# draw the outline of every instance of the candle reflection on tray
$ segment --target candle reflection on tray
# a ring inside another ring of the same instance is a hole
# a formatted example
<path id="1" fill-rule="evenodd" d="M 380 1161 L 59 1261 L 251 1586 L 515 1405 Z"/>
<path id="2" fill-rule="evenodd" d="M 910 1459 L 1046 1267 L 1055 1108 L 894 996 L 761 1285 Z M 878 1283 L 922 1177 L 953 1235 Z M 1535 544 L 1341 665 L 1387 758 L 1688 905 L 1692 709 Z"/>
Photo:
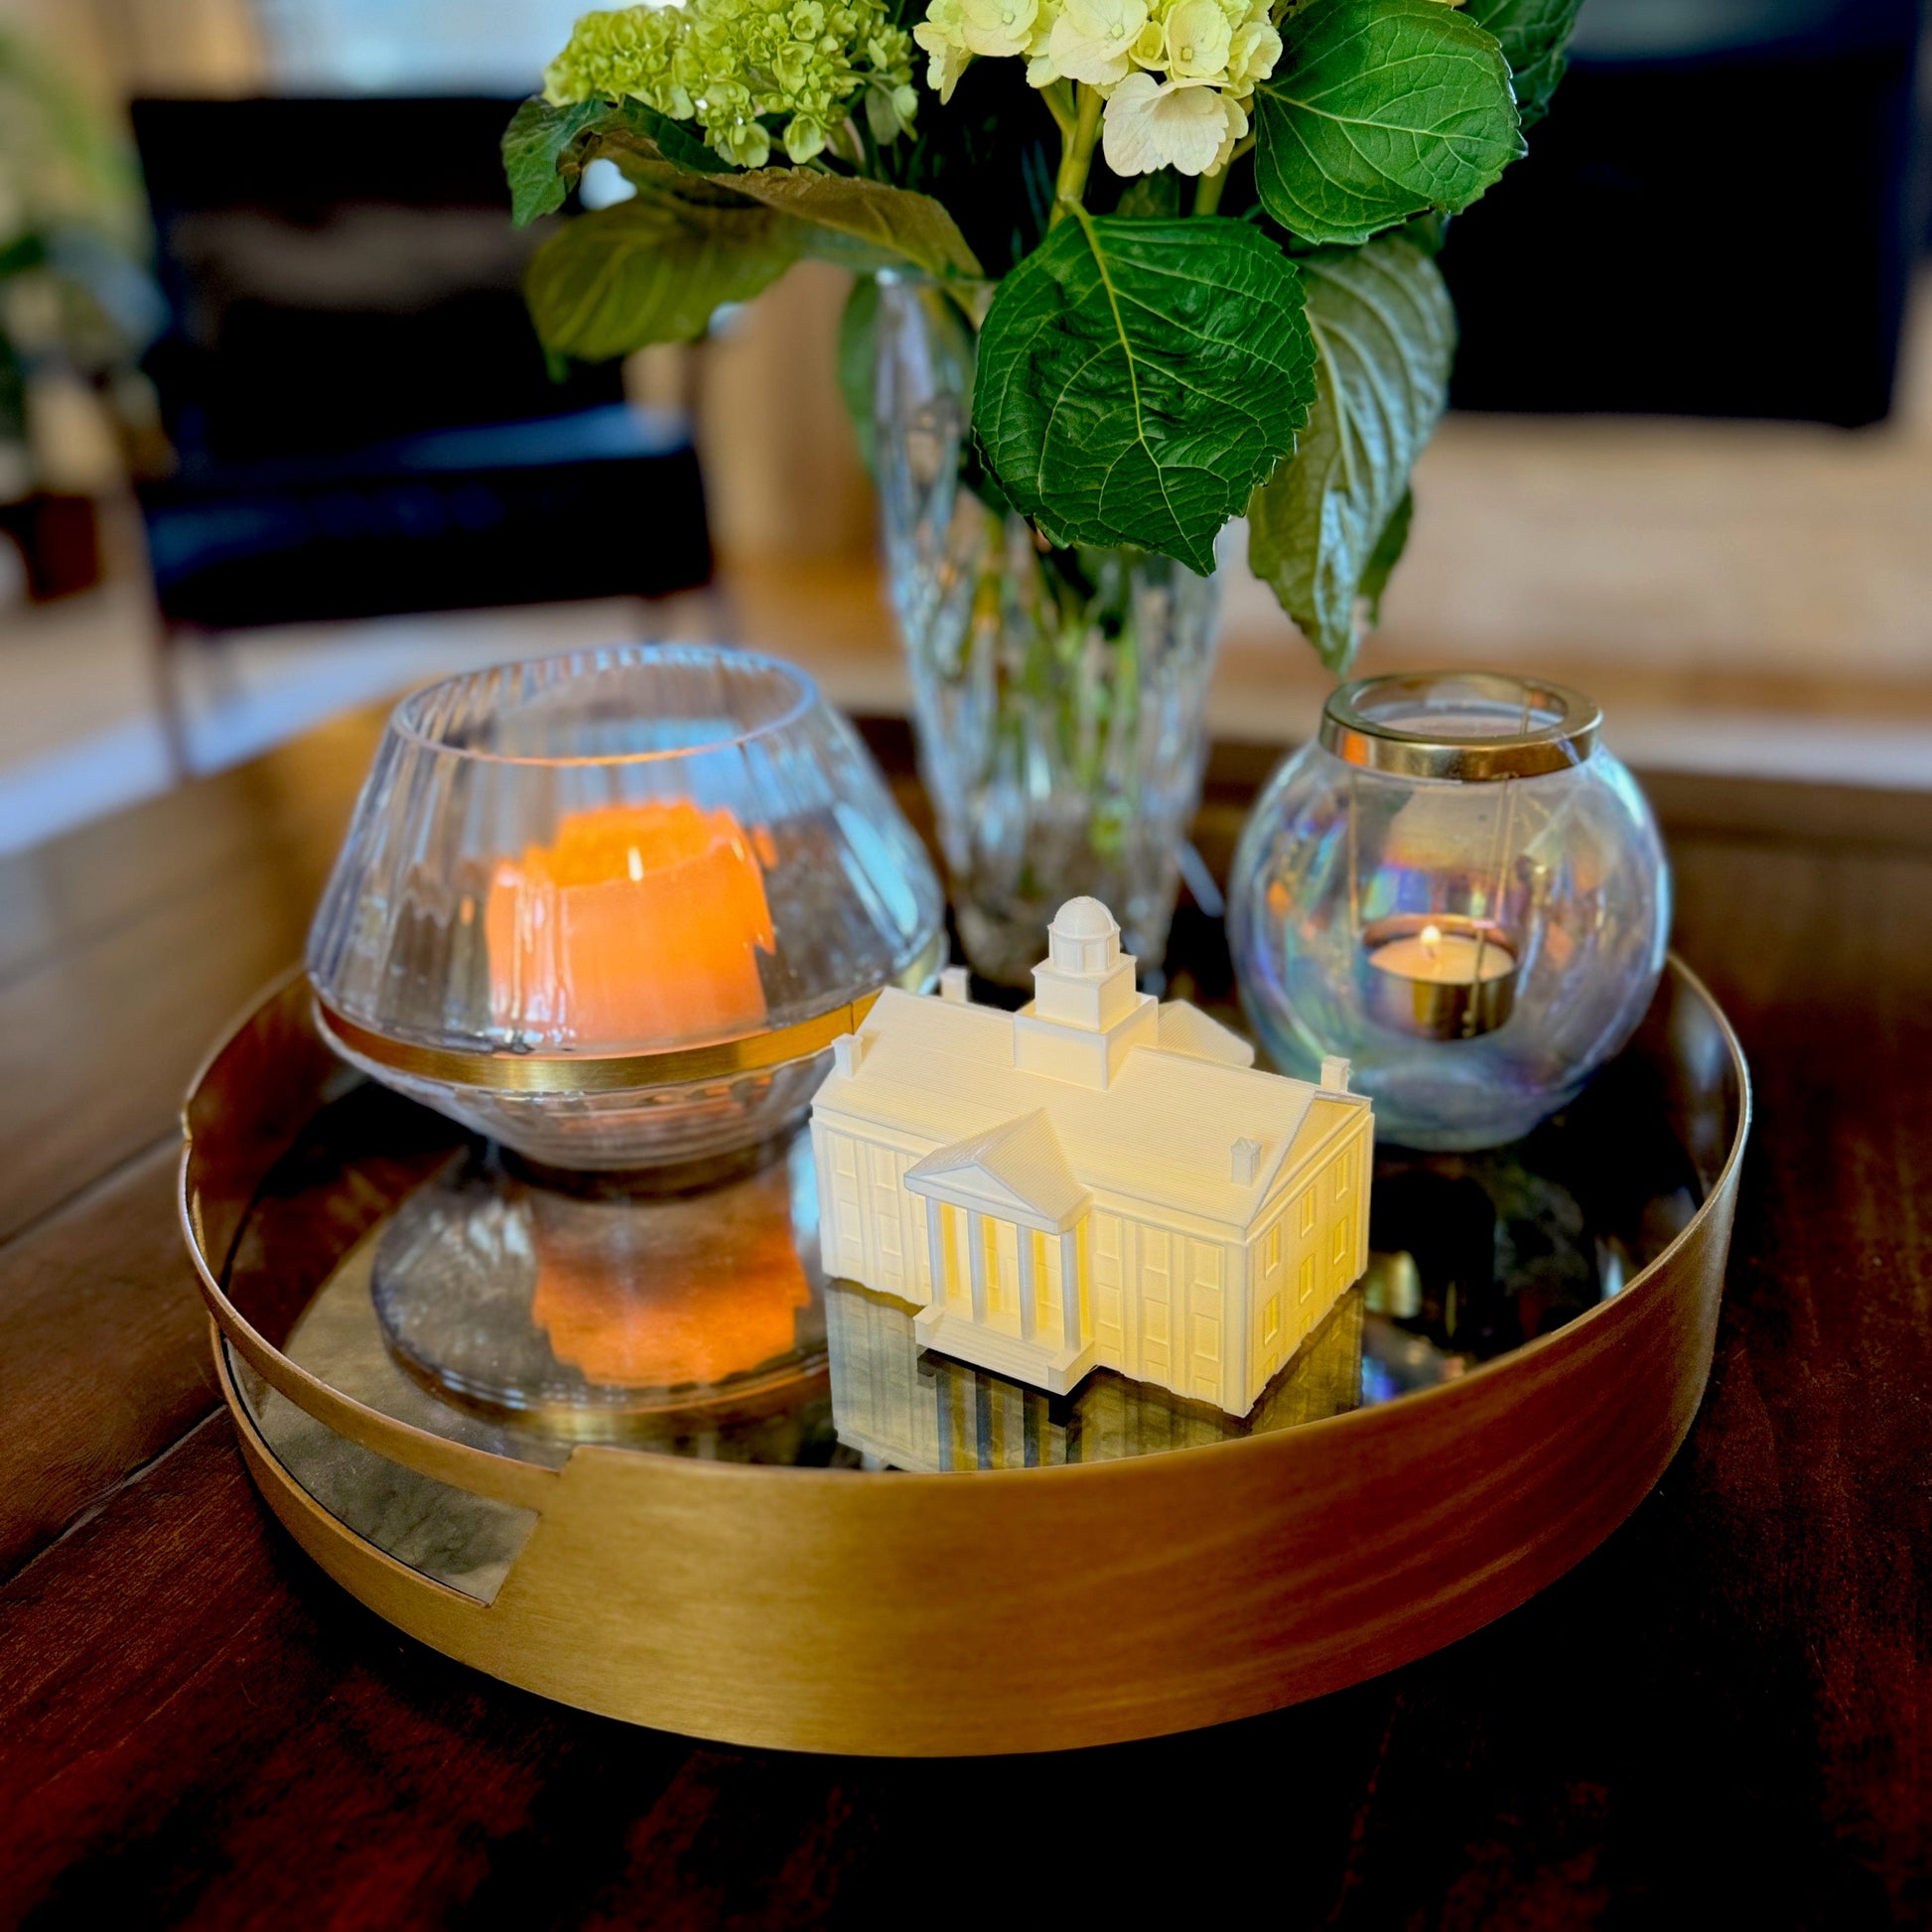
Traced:
<path id="1" fill-rule="evenodd" d="M 709 1237 L 669 1251 L 626 1253 L 625 1236 L 643 1225 L 623 1208 L 530 1191 L 535 1269 L 530 1317 L 546 1332 L 554 1356 L 598 1386 L 646 1390 L 717 1386 L 792 1353 L 798 1312 L 810 1305 L 811 1292 L 786 1219 L 775 1214 L 720 1223 Z"/>
<path id="2" fill-rule="evenodd" d="M 384 1338 L 399 1365 L 425 1387 L 469 1410 L 562 1441 L 639 1441 L 676 1433 L 680 1415 L 711 1431 L 732 1411 L 754 1432 L 775 1413 L 782 1434 L 804 1389 L 824 1384 L 824 1345 L 810 1214 L 816 1198 L 806 1136 L 784 1145 L 603 1183 L 524 1170 L 482 1148 L 471 1152 L 400 1204 L 375 1247 L 369 1289 Z"/>

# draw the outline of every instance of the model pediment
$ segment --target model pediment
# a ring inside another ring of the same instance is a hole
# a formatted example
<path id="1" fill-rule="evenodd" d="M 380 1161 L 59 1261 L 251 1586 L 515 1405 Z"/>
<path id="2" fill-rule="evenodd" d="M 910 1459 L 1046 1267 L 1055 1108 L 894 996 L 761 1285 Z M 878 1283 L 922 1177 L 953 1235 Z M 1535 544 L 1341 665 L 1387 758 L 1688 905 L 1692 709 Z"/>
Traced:
<path id="1" fill-rule="evenodd" d="M 912 1192 L 996 1213 L 1045 1232 L 1059 1233 L 1074 1225 L 1088 1205 L 1089 1193 L 1075 1178 L 1046 1112 L 1039 1109 L 936 1150 L 906 1169 L 905 1183 Z"/>

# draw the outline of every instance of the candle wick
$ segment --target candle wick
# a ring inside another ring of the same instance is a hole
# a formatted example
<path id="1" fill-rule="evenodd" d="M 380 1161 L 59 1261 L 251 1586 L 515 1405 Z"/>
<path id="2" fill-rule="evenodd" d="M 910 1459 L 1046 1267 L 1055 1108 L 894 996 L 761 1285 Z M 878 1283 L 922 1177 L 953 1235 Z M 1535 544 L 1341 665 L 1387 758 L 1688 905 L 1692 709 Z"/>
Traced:
<path id="1" fill-rule="evenodd" d="M 1420 935 L 1421 946 L 1426 956 L 1433 959 L 1436 955 L 1441 944 L 1442 936 L 1440 928 L 1431 922 L 1424 926 Z"/>

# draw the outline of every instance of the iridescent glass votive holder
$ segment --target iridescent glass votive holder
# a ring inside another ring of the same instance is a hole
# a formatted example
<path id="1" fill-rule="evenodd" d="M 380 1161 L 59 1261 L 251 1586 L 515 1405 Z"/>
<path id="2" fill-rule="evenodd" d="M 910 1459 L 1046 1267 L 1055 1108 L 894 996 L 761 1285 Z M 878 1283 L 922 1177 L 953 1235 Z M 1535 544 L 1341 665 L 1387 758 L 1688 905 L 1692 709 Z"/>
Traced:
<path id="1" fill-rule="evenodd" d="M 1648 1005 L 1664 963 L 1670 919 L 1670 880 L 1654 818 L 1628 771 L 1600 743 L 1600 713 L 1587 697 L 1549 681 L 1477 673 L 1432 673 L 1358 680 L 1330 697 L 1317 739 L 1285 761 L 1259 797 L 1236 852 L 1229 894 L 1230 943 L 1244 1005 L 1265 1048 L 1284 1070 L 1311 1075 L 1330 1053 L 1350 1059 L 1353 1084 L 1373 1098 L 1378 1139 L 1424 1149 L 1471 1149 L 1515 1140 L 1570 1101 L 1627 1038 Z"/>
<path id="2" fill-rule="evenodd" d="M 768 1139 L 801 1114 L 823 1076 L 831 1043 L 886 985 L 925 985 L 943 961 L 943 897 L 928 860 L 857 736 L 800 671 L 768 657 L 706 645 L 632 645 L 574 653 L 457 676 L 405 698 L 392 716 L 310 934 L 307 963 L 322 1026 L 339 1052 L 370 1075 L 545 1166 L 571 1170 L 632 1169 L 706 1158 Z"/>

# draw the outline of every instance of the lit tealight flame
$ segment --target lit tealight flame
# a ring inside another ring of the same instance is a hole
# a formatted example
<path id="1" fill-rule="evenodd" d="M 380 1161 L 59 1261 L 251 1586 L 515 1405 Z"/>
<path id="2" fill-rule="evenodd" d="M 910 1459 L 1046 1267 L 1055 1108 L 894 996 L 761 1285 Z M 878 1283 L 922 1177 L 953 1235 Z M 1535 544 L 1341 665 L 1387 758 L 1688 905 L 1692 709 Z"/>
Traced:
<path id="1" fill-rule="evenodd" d="M 1420 932 L 1420 943 L 1426 958 L 1433 960 L 1436 956 L 1440 947 L 1443 935 L 1441 930 L 1435 923 L 1427 923 Z"/>

